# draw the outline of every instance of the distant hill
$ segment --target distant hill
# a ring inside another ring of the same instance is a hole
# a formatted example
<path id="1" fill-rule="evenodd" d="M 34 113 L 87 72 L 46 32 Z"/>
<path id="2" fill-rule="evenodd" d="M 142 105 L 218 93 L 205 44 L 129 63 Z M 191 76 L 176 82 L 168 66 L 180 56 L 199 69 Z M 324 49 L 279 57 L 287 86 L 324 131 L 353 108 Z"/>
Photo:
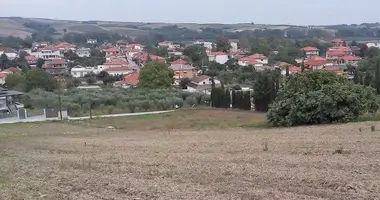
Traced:
<path id="1" fill-rule="evenodd" d="M 199 30 L 202 28 L 212 28 L 232 32 L 248 30 L 267 29 L 281 29 L 293 28 L 308 29 L 304 26 L 280 25 L 268 25 L 248 23 L 232 24 L 207 24 L 185 23 L 179 23 L 175 24 L 167 23 L 151 23 L 129 22 L 101 21 L 82 21 L 60 20 L 33 18 L 9 17 L 0 17 L 0 36 L 8 36 L 10 35 L 20 37 L 30 36 L 35 30 L 25 26 L 26 23 L 36 23 L 49 25 L 56 30 L 58 34 L 62 35 L 65 33 L 76 32 L 80 33 L 97 32 L 113 32 L 133 36 L 138 36 L 147 33 L 151 29 L 161 28 L 165 26 L 171 26 L 176 25 L 180 28 L 187 28 L 191 30 Z"/>
<path id="2" fill-rule="evenodd" d="M 380 23 L 364 23 L 359 25 L 355 24 L 348 25 L 346 24 L 323 26 L 301 26 L 281 24 L 277 25 L 247 23 L 229 24 L 208 24 L 186 23 L 153 23 L 131 22 L 103 21 L 83 21 L 61 20 L 34 18 L 8 17 L 0 17 L 0 37 L 9 36 L 23 37 L 30 36 L 35 32 L 43 36 L 46 35 L 57 38 L 61 37 L 66 33 L 115 33 L 126 36 L 135 37 L 155 34 L 156 38 L 179 40 L 184 40 L 201 38 L 210 39 L 222 33 L 226 36 L 233 35 L 237 32 L 247 31 L 249 35 L 259 37 L 274 37 L 298 39 L 313 38 L 318 38 L 328 40 L 337 37 L 349 40 L 356 40 L 363 41 L 380 39 Z"/>

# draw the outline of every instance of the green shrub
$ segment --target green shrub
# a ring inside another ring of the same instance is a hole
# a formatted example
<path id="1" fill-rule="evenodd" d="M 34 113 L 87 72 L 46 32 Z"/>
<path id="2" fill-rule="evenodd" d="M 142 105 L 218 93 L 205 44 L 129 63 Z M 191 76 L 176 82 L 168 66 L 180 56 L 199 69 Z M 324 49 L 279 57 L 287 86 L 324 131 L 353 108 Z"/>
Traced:
<path id="1" fill-rule="evenodd" d="M 342 77 L 329 72 L 316 71 L 302 73 L 290 76 L 284 85 L 280 90 L 275 100 L 270 106 L 267 116 L 269 124 L 273 126 L 292 126 L 318 124 L 341 123 L 356 120 L 362 115 L 371 112 L 376 112 L 379 108 L 379 100 L 375 93 L 374 89 L 360 85 L 350 83 Z"/>

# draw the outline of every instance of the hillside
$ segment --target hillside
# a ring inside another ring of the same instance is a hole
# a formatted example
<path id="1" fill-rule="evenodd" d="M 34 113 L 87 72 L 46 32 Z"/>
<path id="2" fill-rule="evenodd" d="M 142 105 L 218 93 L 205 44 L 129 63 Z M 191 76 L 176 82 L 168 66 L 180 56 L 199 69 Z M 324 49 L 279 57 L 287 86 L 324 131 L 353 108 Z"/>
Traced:
<path id="1" fill-rule="evenodd" d="M 222 30 L 232 32 L 248 30 L 267 29 L 277 29 L 281 30 L 291 28 L 307 29 L 307 27 L 286 25 L 270 25 L 246 23 L 234 24 L 207 24 L 185 23 L 172 24 L 168 23 L 152 23 L 130 22 L 121 22 L 99 21 L 88 21 L 84 22 L 80 21 L 60 20 L 47 19 L 12 17 L 0 17 L 0 36 L 8 36 L 10 35 L 20 37 L 30 36 L 35 31 L 25 26 L 25 23 L 34 23 L 50 25 L 53 28 L 62 36 L 66 30 L 67 33 L 72 32 L 87 33 L 92 32 L 98 32 L 102 33 L 104 32 L 119 33 L 133 36 L 137 36 L 148 33 L 150 29 L 154 29 L 176 25 L 180 28 L 186 28 L 192 30 L 199 30 L 202 28 L 209 28 Z"/>

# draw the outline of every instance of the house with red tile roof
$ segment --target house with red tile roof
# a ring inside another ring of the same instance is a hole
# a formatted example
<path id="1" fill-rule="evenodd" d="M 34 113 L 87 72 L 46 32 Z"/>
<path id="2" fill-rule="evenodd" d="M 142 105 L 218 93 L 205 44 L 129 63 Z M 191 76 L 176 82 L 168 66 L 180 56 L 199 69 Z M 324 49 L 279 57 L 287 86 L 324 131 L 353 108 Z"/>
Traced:
<path id="1" fill-rule="evenodd" d="M 186 60 L 181 59 L 177 59 L 177 60 L 171 62 L 171 64 L 181 64 L 186 65 L 190 63 Z"/>
<path id="2" fill-rule="evenodd" d="M 335 46 L 337 47 L 332 47 L 327 50 L 326 54 L 326 58 L 330 61 L 337 64 L 341 64 L 342 57 L 345 57 L 351 55 L 352 53 L 351 49 L 349 47 L 341 46 Z"/>
<path id="3" fill-rule="evenodd" d="M 225 53 L 220 51 L 221 52 L 212 52 L 208 53 L 208 58 L 210 62 L 214 61 L 220 64 L 225 64 L 228 60 L 228 54 Z"/>
<path id="4" fill-rule="evenodd" d="M 334 47 L 335 46 L 337 47 L 342 46 L 346 46 L 346 44 L 345 40 L 338 38 L 336 39 L 335 39 L 331 41 Z"/>
<path id="5" fill-rule="evenodd" d="M 252 54 L 252 55 L 241 58 L 238 60 L 238 64 L 241 66 L 255 65 L 259 66 L 261 63 L 261 66 L 269 64 L 268 63 L 268 58 L 263 54 Z"/>
<path id="6" fill-rule="evenodd" d="M 118 87 L 127 88 L 136 87 L 139 82 L 139 72 L 133 72 L 129 74 L 125 74 L 122 81 L 115 82 L 113 85 L 114 87 Z"/>
<path id="7" fill-rule="evenodd" d="M 140 52 L 142 53 L 137 53 L 134 57 L 135 60 L 143 65 L 144 64 L 145 64 L 149 57 L 152 61 L 157 61 L 166 62 L 165 58 L 155 55 L 146 53 L 144 52 Z"/>
<path id="8" fill-rule="evenodd" d="M 71 51 L 75 52 L 76 50 L 76 45 L 70 43 L 64 42 L 60 43 L 59 43 L 54 46 L 55 48 L 59 50 L 61 55 L 63 56 L 64 53 L 71 50 Z"/>
<path id="9" fill-rule="evenodd" d="M 115 56 L 117 56 L 120 52 L 120 50 L 118 48 L 114 47 L 106 49 L 103 51 L 106 53 L 106 57 Z"/>
<path id="10" fill-rule="evenodd" d="M 322 69 L 328 62 L 329 61 L 325 58 L 320 56 L 313 56 L 308 58 L 307 58 L 304 63 L 306 68 L 308 69 L 315 70 Z"/>
<path id="11" fill-rule="evenodd" d="M 98 73 L 106 69 L 110 68 L 114 68 L 127 67 L 129 66 L 129 62 L 124 59 L 117 59 L 109 61 L 108 61 L 102 65 L 98 65 L 97 68 L 98 69 Z"/>
<path id="12" fill-rule="evenodd" d="M 64 59 L 53 59 L 51 60 L 46 60 L 43 66 L 42 67 L 44 70 L 52 75 L 59 75 L 63 74 L 68 71 L 67 66 L 68 66 L 66 60 Z"/>
<path id="13" fill-rule="evenodd" d="M 113 76 L 129 74 L 135 71 L 135 69 L 127 66 L 123 66 L 119 67 L 112 67 L 104 69 L 103 71 L 107 72 L 109 75 L 113 75 Z"/>
<path id="14" fill-rule="evenodd" d="M 343 75 L 344 74 L 344 70 L 340 67 L 338 66 L 334 66 L 334 65 L 332 66 L 325 66 L 322 70 L 334 72 L 339 75 Z"/>
<path id="15" fill-rule="evenodd" d="M 315 47 L 309 46 L 305 47 L 300 50 L 303 51 L 305 56 L 308 57 L 315 56 L 319 56 L 319 49 Z"/>
<path id="16" fill-rule="evenodd" d="M 341 57 L 341 61 L 342 59 L 341 63 L 348 65 L 358 66 L 357 65 L 359 60 L 360 62 L 361 58 L 353 55 L 349 55 Z"/>

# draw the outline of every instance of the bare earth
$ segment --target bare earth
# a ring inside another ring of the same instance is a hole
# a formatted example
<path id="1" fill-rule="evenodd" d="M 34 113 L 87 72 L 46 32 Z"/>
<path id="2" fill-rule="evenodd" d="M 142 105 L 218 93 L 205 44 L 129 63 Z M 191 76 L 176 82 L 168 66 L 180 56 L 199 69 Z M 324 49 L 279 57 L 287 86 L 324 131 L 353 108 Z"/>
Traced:
<path id="1" fill-rule="evenodd" d="M 380 199 L 380 131 L 371 132 L 370 125 L 376 125 L 380 130 L 380 124 L 373 122 L 364 123 L 328 126 L 303 127 L 284 129 L 248 129 L 238 128 L 230 129 L 153 131 L 145 130 L 114 130 L 56 123 L 10 125 L 0 127 L 0 200 L 17 199 L 62 199 L 85 200 L 102 199 L 106 200 L 145 199 L 209 199 L 337 199 Z M 359 127 L 364 129 L 359 133 Z M 268 151 L 263 151 L 267 145 Z"/>

